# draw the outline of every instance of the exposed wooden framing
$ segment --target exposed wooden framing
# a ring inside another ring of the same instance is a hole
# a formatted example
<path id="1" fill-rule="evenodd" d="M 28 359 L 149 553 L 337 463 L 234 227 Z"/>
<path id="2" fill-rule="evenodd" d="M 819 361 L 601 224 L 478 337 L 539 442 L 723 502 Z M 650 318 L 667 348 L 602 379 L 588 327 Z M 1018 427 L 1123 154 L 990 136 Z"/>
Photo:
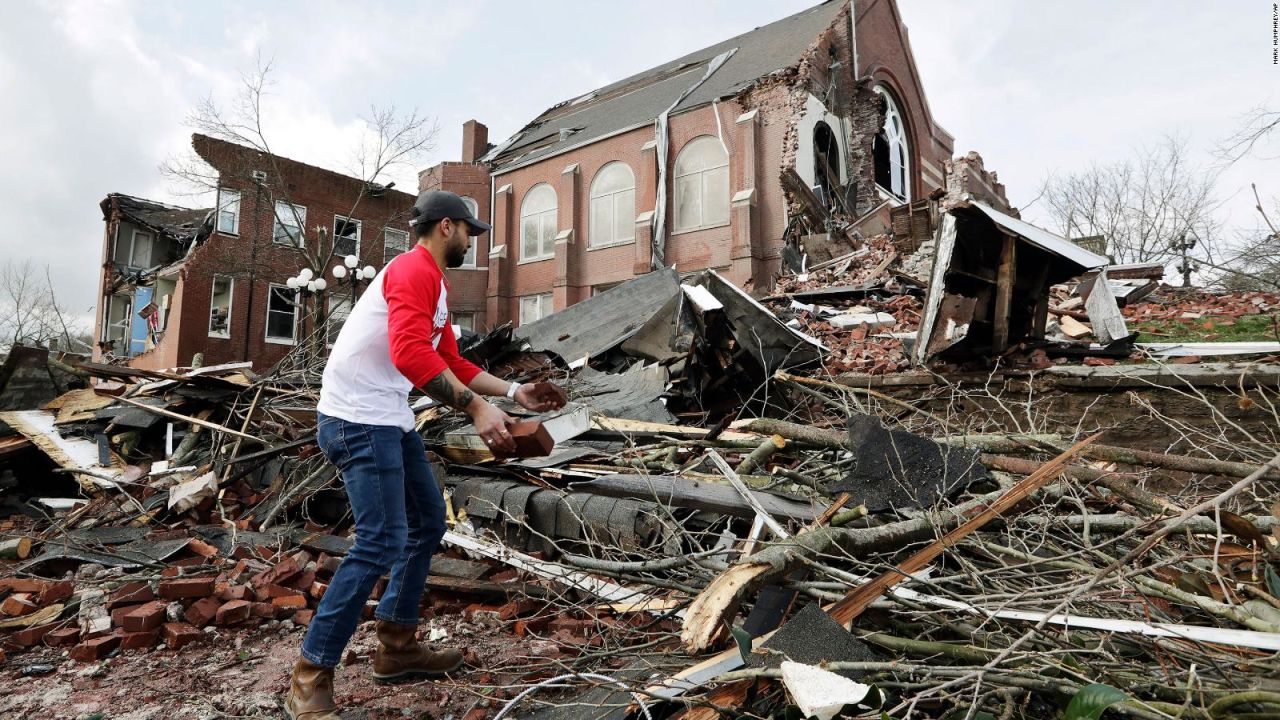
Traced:
<path id="1" fill-rule="evenodd" d="M 1017 238 L 1011 234 L 1004 232 L 1000 264 L 998 269 L 993 323 L 994 322 L 992 349 L 993 353 L 1003 352 L 1008 346 L 1010 331 L 1010 312 L 1013 288 L 1016 271 Z"/>

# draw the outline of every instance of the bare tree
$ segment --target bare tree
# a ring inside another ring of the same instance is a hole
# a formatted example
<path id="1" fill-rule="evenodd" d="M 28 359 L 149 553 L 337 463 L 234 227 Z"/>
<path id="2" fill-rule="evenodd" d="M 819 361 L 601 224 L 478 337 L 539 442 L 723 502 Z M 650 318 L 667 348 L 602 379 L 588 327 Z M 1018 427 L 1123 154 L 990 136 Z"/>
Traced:
<path id="1" fill-rule="evenodd" d="M 1168 136 L 1160 144 L 1139 149 L 1134 157 L 1095 165 L 1081 172 L 1049 176 L 1041 190 L 1050 216 L 1060 232 L 1069 237 L 1104 236 L 1108 254 L 1119 263 L 1156 262 L 1190 258 L 1210 260 L 1221 228 L 1215 215 L 1222 202 L 1216 197 L 1217 172 L 1189 161 L 1185 140 Z M 1184 279 L 1188 279 L 1193 267 L 1184 261 Z"/>
<path id="2" fill-rule="evenodd" d="M 1267 159 L 1274 159 L 1277 155 L 1271 154 L 1277 150 L 1270 146 L 1280 130 L 1280 110 L 1274 110 L 1261 105 L 1246 113 L 1239 130 L 1226 138 L 1218 147 L 1218 154 L 1229 162 L 1236 162 L 1251 154 L 1258 155 Z"/>
<path id="3" fill-rule="evenodd" d="M 199 133 L 261 152 L 252 169 L 265 171 L 268 179 L 258 184 L 275 200 L 285 201 L 293 217 L 274 217 L 275 222 L 298 227 L 301 237 L 288 247 L 299 255 L 299 263 L 318 272 L 329 266 L 335 255 L 336 240 L 324 226 L 308 227 L 291 198 L 288 179 L 263 124 L 273 85 L 271 62 L 260 59 L 254 70 L 244 75 L 239 93 L 225 107 L 210 97 L 201 102 L 188 118 L 188 125 Z M 363 120 L 365 127 L 360 141 L 352 148 L 345 172 L 361 181 L 358 192 L 353 193 L 346 216 L 352 217 L 364 199 L 390 188 L 385 178 L 398 167 L 414 166 L 423 155 L 433 149 L 439 128 L 434 120 L 415 111 L 404 113 L 393 107 L 372 107 Z M 216 192 L 222 174 L 192 151 L 161 164 L 161 169 L 185 194 L 206 196 Z M 256 280 L 262 272 L 259 253 L 264 249 L 252 237 L 248 256 L 239 247 L 218 258 L 222 274 Z M 303 317 L 310 317 L 313 330 L 324 322 L 323 292 L 303 312 Z M 317 337 L 323 334 L 303 332 L 304 336 Z M 241 168 L 246 176 L 250 168 Z"/>
<path id="4" fill-rule="evenodd" d="M 82 352 L 91 348 L 85 341 L 91 336 L 86 320 L 74 318 L 57 300 L 50 277 L 50 267 L 41 268 L 29 259 L 6 259 L 0 267 L 0 349 L 6 349 L 14 345 L 42 346 Z"/>

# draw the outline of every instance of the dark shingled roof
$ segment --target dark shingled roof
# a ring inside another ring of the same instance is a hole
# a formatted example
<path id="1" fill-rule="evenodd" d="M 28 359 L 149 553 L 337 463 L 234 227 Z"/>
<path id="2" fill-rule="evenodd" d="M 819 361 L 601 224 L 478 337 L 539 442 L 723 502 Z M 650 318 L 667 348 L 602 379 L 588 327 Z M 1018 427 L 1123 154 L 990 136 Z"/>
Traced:
<path id="1" fill-rule="evenodd" d="M 496 171 L 501 172 L 515 165 L 556 154 L 571 147 L 653 121 L 678 98 L 681 93 L 701 79 L 710 61 L 723 52 L 737 47 L 736 52 L 704 83 L 672 110 L 672 115 L 739 93 L 761 78 L 794 65 L 819 35 L 832 25 L 849 0 L 828 0 L 819 5 L 556 105 L 544 112 L 507 142 L 490 153 Z M 570 131 L 562 139 L 561 130 Z"/>
<path id="2" fill-rule="evenodd" d="M 197 236 L 212 209 L 188 209 L 117 193 L 112 193 L 102 202 L 102 209 L 105 221 L 110 218 L 112 200 L 124 216 L 131 221 L 178 240 L 188 240 Z"/>

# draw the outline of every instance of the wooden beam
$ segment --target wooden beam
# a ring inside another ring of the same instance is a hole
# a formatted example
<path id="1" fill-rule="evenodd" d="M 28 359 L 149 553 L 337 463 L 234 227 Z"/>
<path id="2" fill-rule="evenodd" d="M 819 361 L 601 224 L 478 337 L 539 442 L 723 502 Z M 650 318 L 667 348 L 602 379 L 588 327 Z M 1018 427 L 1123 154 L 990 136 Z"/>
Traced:
<path id="1" fill-rule="evenodd" d="M 1003 244 L 997 276 L 995 304 L 993 322 L 994 327 L 992 345 L 993 354 L 1003 352 L 1008 346 L 1010 330 L 1010 310 L 1016 266 L 1016 254 L 1017 238 L 1010 234 L 1003 234 Z"/>

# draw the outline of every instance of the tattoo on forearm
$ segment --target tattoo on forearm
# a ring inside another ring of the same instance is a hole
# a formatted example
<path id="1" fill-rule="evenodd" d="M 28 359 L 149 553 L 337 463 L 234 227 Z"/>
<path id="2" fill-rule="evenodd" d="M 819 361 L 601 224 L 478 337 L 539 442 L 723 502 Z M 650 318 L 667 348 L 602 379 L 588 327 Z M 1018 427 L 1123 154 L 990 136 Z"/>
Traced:
<path id="1" fill-rule="evenodd" d="M 464 388 L 460 391 L 456 390 L 454 384 L 450 382 L 442 371 L 427 383 L 424 389 L 429 396 L 446 405 L 463 411 L 471 403 L 475 396 L 471 390 Z"/>

